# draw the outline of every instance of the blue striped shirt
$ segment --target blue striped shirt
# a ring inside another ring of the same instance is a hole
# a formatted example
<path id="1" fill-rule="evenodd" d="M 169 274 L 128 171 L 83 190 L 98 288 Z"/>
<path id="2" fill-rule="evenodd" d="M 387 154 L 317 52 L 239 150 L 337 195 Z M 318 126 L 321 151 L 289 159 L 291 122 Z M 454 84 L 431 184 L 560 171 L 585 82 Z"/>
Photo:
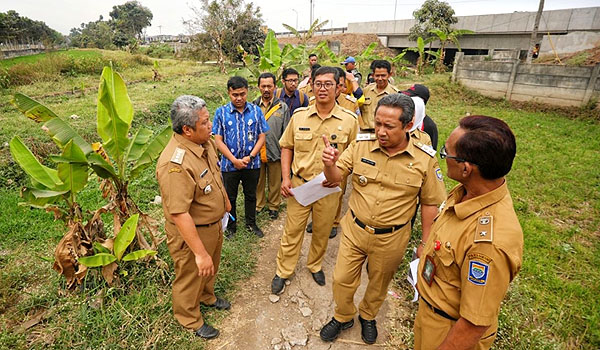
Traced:
<path id="1" fill-rule="evenodd" d="M 213 134 L 222 136 L 224 142 L 234 156 L 238 159 L 249 156 L 257 141 L 260 134 L 263 134 L 270 129 L 259 106 L 247 102 L 242 114 L 230 103 L 220 107 L 215 111 L 212 130 Z M 221 171 L 225 172 L 238 171 L 230 160 L 223 156 L 221 162 Z M 260 157 L 257 155 L 248 165 L 246 169 L 259 169 L 261 164 Z"/>

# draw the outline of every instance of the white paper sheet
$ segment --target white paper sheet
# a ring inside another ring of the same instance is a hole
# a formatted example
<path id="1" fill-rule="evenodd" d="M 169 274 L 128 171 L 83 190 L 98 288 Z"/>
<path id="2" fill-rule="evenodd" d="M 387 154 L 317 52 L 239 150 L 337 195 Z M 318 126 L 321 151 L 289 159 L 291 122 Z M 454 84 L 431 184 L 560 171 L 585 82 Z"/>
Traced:
<path id="1" fill-rule="evenodd" d="M 224 231 L 228 228 L 227 227 L 231 214 L 228 212 L 226 212 L 224 216 L 221 220 L 222 226 L 222 231 Z"/>
<path id="2" fill-rule="evenodd" d="M 410 273 L 407 277 L 407 281 L 412 285 L 414 292 L 414 296 L 412 300 L 412 302 L 416 302 L 419 298 L 419 294 L 416 288 L 417 280 L 417 271 L 420 259 L 418 258 L 417 258 L 410 262 Z"/>
<path id="3" fill-rule="evenodd" d="M 308 182 L 300 186 L 291 189 L 291 191 L 294 195 L 295 199 L 303 206 L 307 206 L 328 195 L 334 193 L 341 191 L 340 187 L 330 188 L 322 186 L 322 182 L 325 180 L 325 176 L 323 172 L 322 172 L 314 178 Z"/>

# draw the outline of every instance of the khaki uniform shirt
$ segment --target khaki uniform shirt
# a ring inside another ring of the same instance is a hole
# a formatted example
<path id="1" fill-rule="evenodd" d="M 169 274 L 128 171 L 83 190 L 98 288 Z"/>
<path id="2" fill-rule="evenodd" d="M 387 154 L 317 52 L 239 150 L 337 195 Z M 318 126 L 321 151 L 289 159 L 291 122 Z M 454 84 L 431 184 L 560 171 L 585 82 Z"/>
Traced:
<path id="1" fill-rule="evenodd" d="M 294 150 L 291 169 L 294 174 L 308 181 L 323 171 L 323 164 L 321 159 L 324 146 L 322 135 L 326 135 L 332 146 L 337 147 L 341 152 L 345 150 L 352 141 L 356 139 L 358 126 L 356 118 L 352 113 L 340 107 L 336 104 L 330 114 L 325 119 L 321 119 L 317 113 L 316 106 L 311 106 L 297 109 L 294 115 L 280 140 L 280 147 Z"/>
<path id="2" fill-rule="evenodd" d="M 302 93 L 306 94 L 309 100 L 309 106 L 314 105 L 316 101 L 316 98 L 311 85 L 307 85 L 303 87 L 298 89 L 300 93 Z"/>
<path id="3" fill-rule="evenodd" d="M 415 129 L 415 130 L 411 132 L 411 137 L 415 139 L 418 142 L 431 146 L 432 144 L 431 137 L 426 133 L 425 132 L 418 129 Z"/>
<path id="4" fill-rule="evenodd" d="M 353 96 L 348 94 L 342 93 L 341 93 L 336 100 L 337 103 L 342 107 L 349 110 L 355 114 L 358 115 L 360 114 L 360 111 L 357 99 Z"/>
<path id="5" fill-rule="evenodd" d="M 422 205 L 440 205 L 446 198 L 446 194 L 441 171 L 432 149 L 409 138 L 409 142 L 405 150 L 390 156 L 387 151 L 381 148 L 377 140 L 355 141 L 340 157 L 336 164 L 343 173 L 344 177 L 352 172 L 352 184 L 353 190 L 349 202 L 349 206 L 359 220 L 367 225 L 375 227 L 386 227 L 400 225 L 409 222 L 414 214 L 418 196 Z"/>
<path id="6" fill-rule="evenodd" d="M 400 90 L 390 84 L 381 92 L 377 92 L 375 82 L 365 87 L 364 91 L 365 101 L 360 108 L 361 115 L 359 119 L 359 123 L 361 130 L 370 129 L 374 129 L 374 122 L 375 110 L 377 106 L 378 101 L 386 95 L 391 94 L 398 93 Z"/>
<path id="7" fill-rule="evenodd" d="M 418 286 L 420 294 L 433 306 L 442 310 L 454 318 L 462 317 L 478 326 L 490 326 L 496 324 L 501 303 L 510 283 L 520 270 L 522 262 L 523 234 L 514 209 L 512 200 L 505 182 L 502 186 L 481 196 L 458 203 L 465 194 L 465 188 L 460 184 L 451 191 L 447 201 L 434 221 L 430 235 L 423 251 L 418 269 Z M 435 264 L 435 272 L 431 287 L 425 282 L 422 275 L 426 256 L 432 256 Z M 440 242 L 439 250 L 435 250 L 436 241 Z"/>
<path id="8" fill-rule="evenodd" d="M 217 164 L 218 159 L 216 145 L 212 139 L 202 145 L 198 145 L 178 134 L 174 133 L 158 160 L 156 173 L 160 189 L 164 214 L 167 221 L 174 224 L 171 215 L 188 212 L 196 225 L 211 224 L 221 219 L 225 215 L 226 199 L 226 192 L 222 182 L 220 169 Z"/>

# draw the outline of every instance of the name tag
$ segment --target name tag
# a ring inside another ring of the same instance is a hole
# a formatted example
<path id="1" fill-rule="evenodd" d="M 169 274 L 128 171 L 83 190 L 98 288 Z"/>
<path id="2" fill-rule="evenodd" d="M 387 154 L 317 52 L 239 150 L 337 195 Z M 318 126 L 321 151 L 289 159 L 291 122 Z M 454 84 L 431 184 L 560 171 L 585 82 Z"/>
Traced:
<path id="1" fill-rule="evenodd" d="M 310 131 L 310 128 L 308 127 L 299 127 L 299 130 L 302 131 Z"/>
<path id="2" fill-rule="evenodd" d="M 361 162 L 368 164 L 372 166 L 375 166 L 376 164 L 376 162 L 372 160 L 365 158 L 361 158 Z"/>

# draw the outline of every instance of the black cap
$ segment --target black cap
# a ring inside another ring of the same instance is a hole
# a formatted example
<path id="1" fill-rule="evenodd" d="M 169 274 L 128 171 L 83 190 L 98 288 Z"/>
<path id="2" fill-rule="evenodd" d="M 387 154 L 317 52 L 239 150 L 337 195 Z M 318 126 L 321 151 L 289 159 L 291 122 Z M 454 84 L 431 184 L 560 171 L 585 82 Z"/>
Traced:
<path id="1" fill-rule="evenodd" d="M 417 96 L 423 99 L 423 100 L 426 105 L 429 98 L 430 98 L 430 94 L 429 90 L 426 86 L 419 84 L 413 84 L 410 88 L 404 91 L 402 91 L 402 93 L 411 97 Z"/>

